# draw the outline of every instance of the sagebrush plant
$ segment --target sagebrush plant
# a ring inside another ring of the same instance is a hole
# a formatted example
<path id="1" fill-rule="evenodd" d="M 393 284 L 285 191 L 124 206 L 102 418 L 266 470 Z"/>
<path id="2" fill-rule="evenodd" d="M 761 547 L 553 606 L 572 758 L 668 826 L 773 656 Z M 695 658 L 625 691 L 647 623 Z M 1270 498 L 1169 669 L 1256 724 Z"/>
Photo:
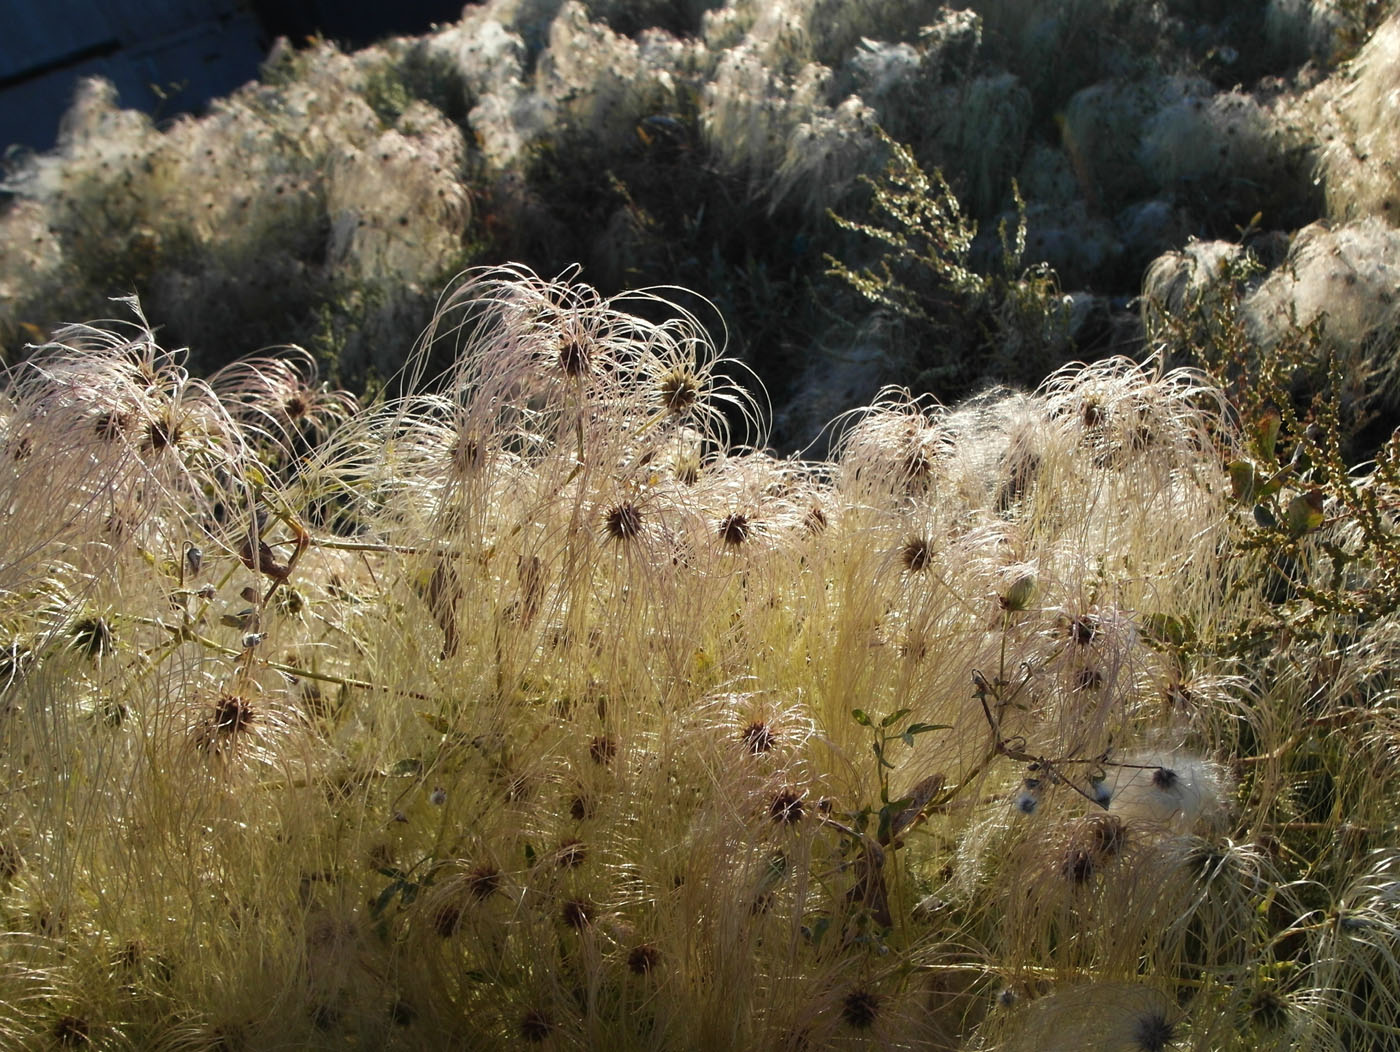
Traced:
<path id="1" fill-rule="evenodd" d="M 1383 672 L 1396 634 L 1387 600 L 1389 458 L 1365 479 L 1334 470 L 1336 421 L 1320 403 L 1315 430 L 1266 437 L 1253 404 L 1229 401 L 1205 373 L 1117 359 L 1062 369 L 1031 394 L 997 389 L 953 409 L 895 388 L 841 422 L 830 462 L 776 458 L 764 450 L 764 414 L 694 316 L 653 290 L 605 298 L 569 273 L 548 281 L 520 266 L 470 272 L 453 286 L 393 394 L 366 407 L 323 386 L 304 352 L 269 352 L 198 382 L 142 318 L 69 328 L 7 373 L 4 404 L 0 913 L 4 919 L 0 1045 L 156 1048 L 722 1047 L 903 1048 L 1125 1048 L 1383 1047 L 1395 1029 L 1394 793 L 1384 778 L 1396 726 Z M 1243 463 L 1259 478 L 1254 516 L 1241 515 Z"/>

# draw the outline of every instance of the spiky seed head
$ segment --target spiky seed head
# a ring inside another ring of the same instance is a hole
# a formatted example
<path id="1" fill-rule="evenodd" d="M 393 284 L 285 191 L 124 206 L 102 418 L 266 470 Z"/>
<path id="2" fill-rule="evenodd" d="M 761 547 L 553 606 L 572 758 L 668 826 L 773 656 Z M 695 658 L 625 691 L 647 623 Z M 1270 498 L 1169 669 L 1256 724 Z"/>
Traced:
<path id="1" fill-rule="evenodd" d="M 1164 1052 L 1175 1038 L 1176 1028 L 1161 1011 L 1148 1011 L 1135 1024 L 1132 1033 L 1134 1048 L 1146 1052 Z"/>
<path id="2" fill-rule="evenodd" d="M 740 546 L 748 540 L 752 529 L 750 519 L 742 513 L 732 513 L 720 521 L 718 528 L 718 534 L 725 544 L 731 546 Z"/>
<path id="3" fill-rule="evenodd" d="M 841 1013 L 843 1020 L 854 1029 L 863 1030 L 870 1029 L 878 1019 L 882 1001 L 878 994 L 865 990 L 854 990 L 843 999 Z"/>
<path id="4" fill-rule="evenodd" d="M 1097 396 L 1087 396 L 1080 406 L 1080 420 L 1086 430 L 1096 430 L 1104 424 L 1107 418 L 1107 409 Z"/>
<path id="5" fill-rule="evenodd" d="M 577 930 L 581 930 L 591 924 L 594 910 L 593 903 L 583 899 L 571 899 L 564 903 L 561 912 L 562 919 L 566 925 Z"/>
<path id="6" fill-rule="evenodd" d="M 224 693 L 216 699 L 213 712 L 210 718 L 211 728 L 218 733 L 231 736 L 246 732 L 251 728 L 256 718 L 255 711 L 247 700 L 237 695 Z"/>
<path id="7" fill-rule="evenodd" d="M 479 901 L 487 899 L 500 888 L 502 880 L 501 871 L 496 867 L 488 863 L 481 863 L 472 869 L 466 876 L 465 884 L 468 891 L 473 898 Z"/>
<path id="8" fill-rule="evenodd" d="M 1109 814 L 1096 814 L 1089 817 L 1089 841 L 1091 849 L 1105 856 L 1113 856 L 1121 852 L 1127 843 L 1128 829 L 1120 816 Z"/>
<path id="9" fill-rule="evenodd" d="M 660 378 L 658 385 L 659 400 L 663 409 L 674 415 L 681 415 L 689 411 L 698 400 L 701 388 L 699 377 L 684 368 L 674 367 L 665 372 Z"/>
<path id="10" fill-rule="evenodd" d="M 577 379 L 591 371 L 591 349 L 584 339 L 566 335 L 561 341 L 557 353 L 557 359 L 560 370 L 571 379 Z"/>
<path id="11" fill-rule="evenodd" d="M 1099 631 L 1098 619 L 1092 615 L 1082 615 L 1070 619 L 1067 631 L 1068 636 L 1071 641 L 1081 646 L 1090 644 L 1097 638 Z"/>
<path id="12" fill-rule="evenodd" d="M 908 539 L 900 550 L 901 559 L 908 570 L 915 573 L 921 572 L 928 567 L 932 559 L 932 544 L 927 538 L 915 536 Z"/>
<path id="13" fill-rule="evenodd" d="M 642 975 L 650 973 L 660 965 L 661 955 L 659 950 L 655 945 L 644 943 L 634 947 L 629 953 L 627 964 L 630 971 L 635 974 Z"/>
<path id="14" fill-rule="evenodd" d="M 628 541 L 634 539 L 641 533 L 643 521 L 642 513 L 633 503 L 623 503 L 610 508 L 606 513 L 604 519 L 605 530 L 609 537 L 617 541 Z"/>
<path id="15" fill-rule="evenodd" d="M 1162 791 L 1169 791 L 1177 784 L 1179 776 L 1172 769 L 1165 767 L 1158 767 L 1152 774 L 1151 779 L 1153 786 Z"/>
<path id="16" fill-rule="evenodd" d="M 86 617 L 75 622 L 71 631 L 74 648 L 85 657 L 94 659 L 110 653 L 115 648 L 115 639 L 109 622 L 103 617 Z"/>
<path id="17" fill-rule="evenodd" d="M 1097 867 L 1094 855 L 1089 849 L 1072 845 L 1068 850 L 1060 871 L 1065 879 L 1074 885 L 1082 885 L 1088 883 L 1095 874 Z"/>
<path id="18" fill-rule="evenodd" d="M 748 752 L 755 755 L 770 751 L 775 743 L 776 735 L 768 724 L 762 720 L 754 720 L 743 729 L 741 739 Z"/>
<path id="19" fill-rule="evenodd" d="M 143 436 L 142 447 L 143 452 L 157 454 L 172 446 L 178 446 L 183 436 L 182 429 L 167 417 L 157 417 L 148 422 Z"/>
<path id="20" fill-rule="evenodd" d="M 282 410 L 288 419 L 295 422 L 305 417 L 309 411 L 310 406 L 307 400 L 299 391 L 285 399 L 282 405 Z"/>
<path id="21" fill-rule="evenodd" d="M 480 467 L 483 459 L 483 453 L 482 448 L 476 440 L 467 436 L 460 436 L 453 442 L 450 452 L 450 459 L 453 470 L 460 475 L 476 470 Z"/>
<path id="22" fill-rule="evenodd" d="M 804 817 L 805 807 L 801 793 L 790 790 L 783 790 L 776 794 L 770 804 L 769 813 L 773 821 L 780 824 L 791 825 L 798 823 Z"/>

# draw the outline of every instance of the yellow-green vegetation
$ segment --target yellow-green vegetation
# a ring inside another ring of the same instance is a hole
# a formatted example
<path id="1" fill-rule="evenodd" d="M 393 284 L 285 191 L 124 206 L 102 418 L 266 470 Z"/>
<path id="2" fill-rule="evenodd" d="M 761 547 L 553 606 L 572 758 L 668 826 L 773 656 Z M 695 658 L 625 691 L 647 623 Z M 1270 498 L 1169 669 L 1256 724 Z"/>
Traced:
<path id="1" fill-rule="evenodd" d="M 1395 1047 L 1400 1003 L 1400 849 L 1396 841 L 1396 537 L 1400 447 L 1393 441 L 1364 469 L 1340 461 L 1335 396 L 1290 402 L 1287 367 L 1230 353 L 1228 328 L 1202 372 L 1118 359 L 1060 370 L 1032 394 L 993 392 L 951 409 L 894 389 L 841 421 L 828 463 L 763 453 L 763 413 L 691 315 L 652 292 L 605 299 L 583 285 L 511 268 L 469 273 L 446 294 L 396 397 L 363 407 L 319 384 L 309 358 L 292 353 L 240 362 L 201 382 L 142 320 L 66 328 L 6 375 L 0 460 L 0 924 L 0 1047 L 185 1049 L 366 1048 L 1377 1049 Z M 425 379 L 429 358 L 454 362 L 442 379 Z"/>

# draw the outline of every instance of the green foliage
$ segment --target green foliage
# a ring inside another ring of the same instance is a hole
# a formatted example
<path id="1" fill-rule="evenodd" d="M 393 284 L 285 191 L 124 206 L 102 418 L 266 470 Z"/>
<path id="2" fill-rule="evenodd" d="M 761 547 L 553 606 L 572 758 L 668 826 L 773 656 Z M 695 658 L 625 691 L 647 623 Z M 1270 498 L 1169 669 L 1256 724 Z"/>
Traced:
<path id="1" fill-rule="evenodd" d="M 881 178 L 867 179 L 873 223 L 832 216 L 838 227 L 874 241 L 880 256 L 859 270 L 828 254 L 829 273 L 850 286 L 866 301 L 906 321 L 912 347 L 905 370 L 915 376 L 916 387 L 955 397 L 989 381 L 1031 386 L 1072 353 L 1068 308 L 1053 270 L 1045 262 L 1026 266 L 1026 207 L 1013 183 L 1013 197 L 1017 218 L 1013 231 L 1004 222 L 999 226 L 1000 263 L 988 273 L 975 269 L 971 262 L 978 231 L 940 171 L 924 172 L 909 148 L 880 133 L 890 156 Z"/>

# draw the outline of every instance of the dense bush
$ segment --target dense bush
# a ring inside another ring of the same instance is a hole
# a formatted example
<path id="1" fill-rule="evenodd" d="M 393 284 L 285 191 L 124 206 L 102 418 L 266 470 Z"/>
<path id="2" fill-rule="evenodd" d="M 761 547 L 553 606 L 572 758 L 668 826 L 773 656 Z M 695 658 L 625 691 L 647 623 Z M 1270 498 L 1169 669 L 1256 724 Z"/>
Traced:
<path id="1" fill-rule="evenodd" d="M 273 55 L 259 84 L 163 130 L 86 87 L 53 155 L 21 159 L 7 177 L 0 310 L 7 352 L 0 417 L 0 1048 L 466 1048 L 1385 1049 L 1400 1029 L 1395 661 L 1400 632 L 1400 441 L 1394 436 L 1394 234 L 1381 164 L 1394 15 L 1350 3 L 1087 3 L 657 5 L 494 1 L 431 33 L 347 55 L 324 43 Z M 756 374 L 777 379 L 779 443 Z M 772 453 L 813 438 L 810 460 Z M 625 292 L 649 278 L 691 285 Z"/>

